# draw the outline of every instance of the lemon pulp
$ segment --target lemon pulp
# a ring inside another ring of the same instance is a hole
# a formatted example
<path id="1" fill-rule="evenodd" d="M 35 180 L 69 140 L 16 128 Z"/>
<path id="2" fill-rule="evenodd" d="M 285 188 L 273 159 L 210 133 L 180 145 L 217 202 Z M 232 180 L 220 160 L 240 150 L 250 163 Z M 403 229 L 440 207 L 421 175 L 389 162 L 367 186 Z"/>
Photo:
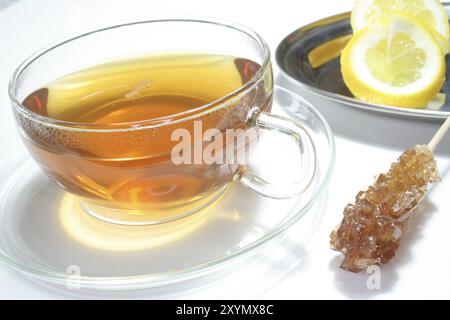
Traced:
<path id="1" fill-rule="evenodd" d="M 421 69 L 425 64 L 426 54 L 423 49 L 417 48 L 414 40 L 411 39 L 409 35 L 403 32 L 397 32 L 392 38 L 380 40 L 376 46 L 367 50 L 365 56 L 366 63 L 373 77 L 382 82 L 394 87 L 403 87 L 416 81 L 421 78 Z"/>

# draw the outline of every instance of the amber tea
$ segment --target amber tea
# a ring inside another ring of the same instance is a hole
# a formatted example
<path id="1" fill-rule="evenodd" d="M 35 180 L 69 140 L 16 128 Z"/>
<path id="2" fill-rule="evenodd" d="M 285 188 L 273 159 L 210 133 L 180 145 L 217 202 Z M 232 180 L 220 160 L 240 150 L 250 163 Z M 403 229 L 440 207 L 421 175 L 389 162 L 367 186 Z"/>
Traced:
<path id="1" fill-rule="evenodd" d="M 36 125 L 22 124 L 25 141 L 33 156 L 45 171 L 65 189 L 86 199 L 90 205 L 125 210 L 135 214 L 151 211 L 164 215 L 164 210 L 192 204 L 199 200 L 206 201 L 221 189 L 234 176 L 237 166 L 228 164 L 216 165 L 193 164 L 175 165 L 169 157 L 175 142 L 170 139 L 172 131 L 181 128 L 193 131 L 193 121 L 188 117 L 218 106 L 213 102 L 234 92 L 251 79 L 260 68 L 258 64 L 249 60 L 228 56 L 191 53 L 193 54 L 170 54 L 138 57 L 100 64 L 62 77 L 33 92 L 23 101 L 23 105 L 35 113 L 56 120 L 65 126 L 65 130 L 50 126 L 43 130 Z M 233 95 L 228 97 L 230 107 L 207 113 L 200 117 L 204 129 L 215 128 L 221 130 L 245 126 L 245 118 L 251 106 L 258 105 L 263 110 L 270 109 L 270 98 L 262 87 L 245 99 L 233 101 Z M 28 121 L 24 117 L 21 122 Z"/>

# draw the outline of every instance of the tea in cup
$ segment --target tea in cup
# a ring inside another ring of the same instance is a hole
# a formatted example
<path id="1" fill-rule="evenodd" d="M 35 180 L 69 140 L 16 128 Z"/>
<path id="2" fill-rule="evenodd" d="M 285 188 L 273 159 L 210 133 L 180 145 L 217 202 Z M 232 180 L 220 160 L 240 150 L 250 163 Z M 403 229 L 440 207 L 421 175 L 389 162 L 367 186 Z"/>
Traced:
<path id="1" fill-rule="evenodd" d="M 150 224 L 173 220 L 195 212 L 214 202 L 234 179 L 238 179 L 251 189 L 264 195 L 277 198 L 293 197 L 304 191 L 312 180 L 315 164 L 314 145 L 306 130 L 298 122 L 270 114 L 272 101 L 273 81 L 269 50 L 266 43 L 252 30 L 223 21 L 185 19 L 168 19 L 136 22 L 99 29 L 61 42 L 38 52 L 24 62 L 14 74 L 10 84 L 10 94 L 16 119 L 24 142 L 31 155 L 47 175 L 65 190 L 78 196 L 82 207 L 86 212 L 106 221 L 124 224 Z M 274 186 L 247 169 L 248 154 L 257 143 L 260 130 L 273 130 L 293 136 L 298 143 L 305 179 L 290 186 Z"/>

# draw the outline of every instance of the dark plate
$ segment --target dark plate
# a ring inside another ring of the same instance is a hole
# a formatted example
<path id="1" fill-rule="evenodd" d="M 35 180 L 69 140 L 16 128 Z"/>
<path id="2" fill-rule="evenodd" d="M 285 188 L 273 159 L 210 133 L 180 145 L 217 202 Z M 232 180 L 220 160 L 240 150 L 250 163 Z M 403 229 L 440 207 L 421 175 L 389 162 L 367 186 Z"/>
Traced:
<path id="1" fill-rule="evenodd" d="M 447 100 L 450 92 L 450 68 L 450 58 L 447 54 L 447 79 L 442 90 L 446 95 L 445 105 L 438 110 L 424 109 L 412 109 L 372 104 L 355 99 L 346 86 L 342 78 L 339 55 L 339 45 L 327 48 L 323 46 L 341 40 L 341 44 L 345 43 L 345 36 L 350 37 L 352 33 L 350 22 L 350 13 L 348 12 L 326 18 L 297 29 L 281 41 L 276 50 L 276 61 L 282 72 L 288 77 L 311 92 L 327 99 L 360 109 L 386 113 L 397 116 L 410 117 L 425 119 L 446 119 L 450 114 L 450 101 Z M 314 60 L 309 57 L 312 51 L 320 47 L 332 56 L 334 52 L 335 57 L 325 63 L 313 66 Z M 444 3 L 448 13 L 450 10 L 450 3 Z"/>

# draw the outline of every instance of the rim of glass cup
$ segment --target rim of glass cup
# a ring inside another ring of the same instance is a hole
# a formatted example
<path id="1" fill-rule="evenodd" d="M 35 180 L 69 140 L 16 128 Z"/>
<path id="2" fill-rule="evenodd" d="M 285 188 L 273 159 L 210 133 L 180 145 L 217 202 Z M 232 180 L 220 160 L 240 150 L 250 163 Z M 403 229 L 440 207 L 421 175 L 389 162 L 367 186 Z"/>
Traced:
<path id="1" fill-rule="evenodd" d="M 215 268 L 222 267 L 236 258 L 242 257 L 268 242 L 284 232 L 297 222 L 315 204 L 316 200 L 324 191 L 331 177 L 335 163 L 336 153 L 335 143 L 332 131 L 325 119 L 310 103 L 306 102 L 310 106 L 316 115 L 321 121 L 325 129 L 325 133 L 329 147 L 329 163 L 327 168 L 319 182 L 313 195 L 300 210 L 292 208 L 288 216 L 289 218 L 283 220 L 264 236 L 248 245 L 234 251 L 228 255 L 218 257 L 192 266 L 188 268 L 166 272 L 162 272 L 151 274 L 145 274 L 133 276 L 107 277 L 101 277 L 81 276 L 76 278 L 76 284 L 85 289 L 104 290 L 129 290 L 151 288 L 175 283 L 187 280 L 192 279 L 215 270 Z M 31 266 L 25 265 L 10 257 L 0 248 L 0 259 L 16 269 L 22 271 L 35 278 L 57 284 L 67 284 L 68 279 L 74 280 L 73 276 L 56 271 L 52 272 Z M 274 85 L 274 90 L 282 92 L 293 96 L 303 102 L 306 101 L 294 92 Z M 287 114 L 293 114 L 290 110 L 283 108 Z M 298 212 L 292 213 L 297 210 Z"/>
<path id="2" fill-rule="evenodd" d="M 212 18 L 188 16 L 180 17 L 168 17 L 151 19 L 136 21 L 127 21 L 120 23 L 95 28 L 73 35 L 64 38 L 48 45 L 35 52 L 22 62 L 13 73 L 10 79 L 8 87 L 8 93 L 14 109 L 26 117 L 43 125 L 66 130 L 84 131 L 91 132 L 109 132 L 136 131 L 160 127 L 191 120 L 226 107 L 243 96 L 254 88 L 262 80 L 265 73 L 270 66 L 270 52 L 269 47 L 265 40 L 256 32 L 252 29 L 230 21 L 220 19 Z M 210 102 L 184 112 L 177 113 L 170 116 L 179 118 L 167 121 L 167 117 L 160 117 L 147 120 L 134 121 L 121 124 L 119 128 L 105 128 L 105 124 L 95 124 L 65 121 L 55 119 L 38 114 L 25 107 L 16 95 L 18 80 L 22 73 L 34 62 L 44 55 L 51 51 L 72 41 L 88 36 L 92 34 L 128 26 L 151 23 L 165 23 L 167 22 L 186 22 L 210 24 L 232 29 L 243 33 L 255 40 L 263 51 L 264 57 L 263 61 L 258 70 L 253 77 L 238 88 L 226 95 Z"/>

